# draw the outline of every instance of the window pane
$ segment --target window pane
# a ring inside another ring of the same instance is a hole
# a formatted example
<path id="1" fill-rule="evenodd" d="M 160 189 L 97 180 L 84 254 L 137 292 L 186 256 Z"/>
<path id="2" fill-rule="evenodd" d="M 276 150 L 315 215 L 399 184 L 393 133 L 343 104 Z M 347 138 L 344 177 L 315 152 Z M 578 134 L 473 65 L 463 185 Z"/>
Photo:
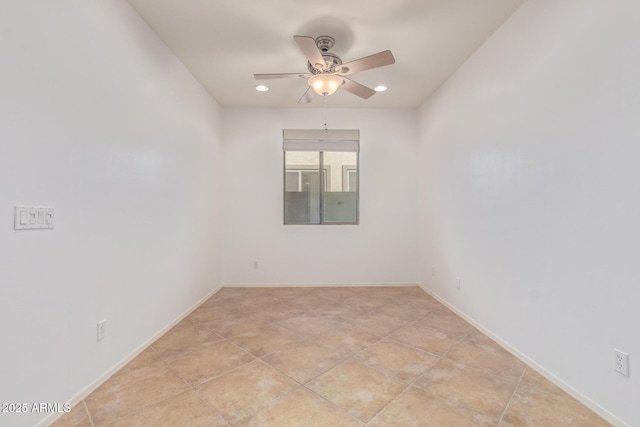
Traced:
<path id="1" fill-rule="evenodd" d="M 312 170 L 300 170 L 301 180 L 301 190 L 299 191 L 308 192 L 316 191 L 319 187 L 319 175 L 318 170 L 310 171 Z"/>
<path id="2" fill-rule="evenodd" d="M 300 191 L 300 175 L 299 171 L 287 171 L 285 175 L 285 191 Z"/>
<path id="3" fill-rule="evenodd" d="M 287 151 L 285 154 L 285 183 L 284 206 L 284 224 L 320 224 L 320 181 L 319 177 L 320 165 L 320 153 L 316 152 L 303 152 Z"/>
<path id="4" fill-rule="evenodd" d="M 352 192 L 356 192 L 358 187 L 357 186 L 357 170 L 349 170 L 348 173 L 347 178 L 348 180 L 347 191 Z"/>
<path id="5" fill-rule="evenodd" d="M 323 168 L 328 173 L 327 185 L 323 194 L 323 223 L 357 223 L 358 219 L 357 210 L 358 206 L 357 180 L 358 166 L 358 157 L 356 152 L 323 152 Z"/>

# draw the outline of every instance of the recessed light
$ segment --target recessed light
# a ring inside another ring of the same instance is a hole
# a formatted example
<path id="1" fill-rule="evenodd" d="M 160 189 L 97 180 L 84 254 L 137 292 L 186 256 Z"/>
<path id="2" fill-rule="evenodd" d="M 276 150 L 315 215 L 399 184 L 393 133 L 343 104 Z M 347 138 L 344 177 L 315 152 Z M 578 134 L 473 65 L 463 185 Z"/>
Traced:
<path id="1" fill-rule="evenodd" d="M 269 87 L 264 85 L 258 85 L 257 87 L 256 85 L 256 90 L 261 92 L 265 92 L 269 90 Z"/>
<path id="2" fill-rule="evenodd" d="M 374 90 L 377 92 L 383 92 L 387 90 L 388 89 L 387 86 L 381 85 L 379 85 L 374 88 Z"/>

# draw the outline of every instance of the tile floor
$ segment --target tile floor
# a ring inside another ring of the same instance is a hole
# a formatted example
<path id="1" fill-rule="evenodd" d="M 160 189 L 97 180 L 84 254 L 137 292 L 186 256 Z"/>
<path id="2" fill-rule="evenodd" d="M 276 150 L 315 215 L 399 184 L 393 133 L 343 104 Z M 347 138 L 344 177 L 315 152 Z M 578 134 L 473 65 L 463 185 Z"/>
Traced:
<path id="1" fill-rule="evenodd" d="M 223 288 L 60 419 L 54 426 L 222 426 L 263 427 L 364 426 L 369 427 L 452 426 L 605 426 L 609 424 L 539 375 L 417 287 L 364 287 L 302 288 Z"/>

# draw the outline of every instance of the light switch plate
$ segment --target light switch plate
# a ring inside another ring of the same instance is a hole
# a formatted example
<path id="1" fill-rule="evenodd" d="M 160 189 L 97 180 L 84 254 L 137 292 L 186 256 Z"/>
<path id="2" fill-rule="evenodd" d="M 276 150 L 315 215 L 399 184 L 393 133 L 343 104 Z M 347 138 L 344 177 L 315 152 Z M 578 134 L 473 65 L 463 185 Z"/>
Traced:
<path id="1" fill-rule="evenodd" d="M 54 225 L 54 216 L 55 210 L 51 207 L 25 206 L 15 206 L 14 229 L 16 230 L 39 229 L 52 229 Z"/>

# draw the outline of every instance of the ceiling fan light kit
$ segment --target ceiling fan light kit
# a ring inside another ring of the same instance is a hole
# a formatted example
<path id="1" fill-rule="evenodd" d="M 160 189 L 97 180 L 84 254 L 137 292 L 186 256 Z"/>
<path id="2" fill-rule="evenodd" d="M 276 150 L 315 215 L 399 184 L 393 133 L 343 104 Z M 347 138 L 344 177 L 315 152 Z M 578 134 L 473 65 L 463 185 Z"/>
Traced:
<path id="1" fill-rule="evenodd" d="M 253 74 L 256 79 L 305 78 L 310 86 L 298 102 L 303 103 L 308 103 L 312 101 L 314 94 L 325 96 L 330 96 L 340 88 L 360 97 L 366 100 L 377 92 L 346 77 L 345 76 L 395 63 L 395 59 L 389 50 L 383 51 L 376 54 L 345 63 L 336 55 L 328 51 L 334 46 L 334 39 L 329 36 L 321 36 L 315 39 L 307 36 L 294 36 L 295 41 L 302 52 L 308 60 L 307 65 L 308 73 Z"/>
<path id="2" fill-rule="evenodd" d="M 344 83 L 343 79 L 338 76 L 334 74 L 319 74 L 309 78 L 308 83 L 318 95 L 325 96 L 331 95 Z"/>

